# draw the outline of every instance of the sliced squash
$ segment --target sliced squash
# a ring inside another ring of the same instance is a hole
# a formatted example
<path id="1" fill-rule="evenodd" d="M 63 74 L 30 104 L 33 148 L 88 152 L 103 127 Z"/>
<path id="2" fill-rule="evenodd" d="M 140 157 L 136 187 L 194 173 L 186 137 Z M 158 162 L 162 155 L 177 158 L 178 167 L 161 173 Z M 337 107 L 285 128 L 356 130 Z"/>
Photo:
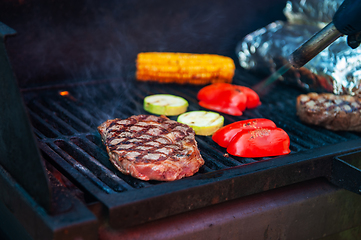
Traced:
<path id="1" fill-rule="evenodd" d="M 218 113 L 209 111 L 191 111 L 182 114 L 178 116 L 177 121 L 181 123 L 183 123 L 189 126 L 194 130 L 197 135 L 207 136 L 211 135 L 224 125 L 224 117 Z"/>
<path id="2" fill-rule="evenodd" d="M 144 104 L 143 106 L 145 110 L 153 114 L 163 115 L 168 116 L 176 116 L 185 112 L 186 112 L 189 104 L 188 103 L 184 98 L 177 96 L 169 94 L 154 94 L 156 95 L 151 95 L 144 98 Z"/>

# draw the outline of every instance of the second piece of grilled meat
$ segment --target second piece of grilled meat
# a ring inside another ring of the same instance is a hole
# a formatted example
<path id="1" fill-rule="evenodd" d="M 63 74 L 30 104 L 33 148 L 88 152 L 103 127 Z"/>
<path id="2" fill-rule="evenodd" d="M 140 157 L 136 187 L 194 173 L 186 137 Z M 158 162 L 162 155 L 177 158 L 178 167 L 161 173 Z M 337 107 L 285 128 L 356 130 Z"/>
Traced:
<path id="1" fill-rule="evenodd" d="M 321 94 L 313 93 L 298 95 L 296 107 L 297 109 L 297 115 L 299 116 L 300 120 L 306 123 L 322 126 L 330 130 L 339 131 L 361 131 L 361 103 L 360 99 L 347 95 L 336 95 L 329 93 L 323 93 Z"/>

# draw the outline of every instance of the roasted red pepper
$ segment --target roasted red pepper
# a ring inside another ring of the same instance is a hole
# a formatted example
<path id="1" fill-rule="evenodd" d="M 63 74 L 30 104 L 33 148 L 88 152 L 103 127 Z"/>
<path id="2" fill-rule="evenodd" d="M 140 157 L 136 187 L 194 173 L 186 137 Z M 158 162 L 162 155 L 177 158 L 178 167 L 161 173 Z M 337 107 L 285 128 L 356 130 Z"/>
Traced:
<path id="1" fill-rule="evenodd" d="M 239 132 L 243 130 L 255 130 L 255 129 L 267 127 L 276 128 L 276 124 L 272 121 L 268 119 L 262 118 L 258 118 L 256 119 L 252 119 L 235 122 L 231 124 L 227 125 L 223 127 L 218 130 L 213 134 L 212 139 L 214 141 L 219 145 L 226 148 L 229 144 L 234 136 Z"/>
<path id="2" fill-rule="evenodd" d="M 261 104 L 260 99 L 257 93 L 253 90 L 247 87 L 235 85 L 232 85 L 237 89 L 238 89 L 242 92 L 247 96 L 247 99 L 246 108 L 255 108 L 259 106 Z"/>
<path id="3" fill-rule="evenodd" d="M 256 92 L 249 88 L 242 86 L 235 85 L 227 83 L 215 83 L 202 88 L 198 93 L 197 98 L 200 102 L 199 101 L 199 105 L 205 108 L 232 115 L 236 116 L 240 116 L 246 108 L 255 108 L 261 104 L 259 97 Z"/>
<path id="4" fill-rule="evenodd" d="M 258 157 L 262 157 L 284 155 L 290 153 L 289 144 L 290 146 L 290 141 L 289 137 L 285 131 L 279 128 L 271 128 L 261 128 L 249 131 L 245 130 L 241 131 L 235 135 L 230 143 L 227 148 L 228 153 L 235 156 L 255 158 Z"/>

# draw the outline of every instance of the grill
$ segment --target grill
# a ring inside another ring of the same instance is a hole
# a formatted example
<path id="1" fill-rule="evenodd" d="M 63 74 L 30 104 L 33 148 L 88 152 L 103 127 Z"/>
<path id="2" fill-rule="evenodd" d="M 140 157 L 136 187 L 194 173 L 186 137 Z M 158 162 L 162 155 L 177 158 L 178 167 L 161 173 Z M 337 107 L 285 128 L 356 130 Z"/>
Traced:
<path id="1" fill-rule="evenodd" d="M 115 228 L 126 227 L 233 199 L 319 177 L 326 177 L 332 180 L 333 157 L 361 148 L 360 134 L 347 132 L 336 133 L 320 128 L 301 124 L 295 114 L 295 98 L 302 92 L 280 83 L 272 89 L 272 94 L 265 96 L 262 100 L 262 105 L 256 109 L 248 110 L 240 117 L 225 116 L 226 124 L 240 120 L 259 117 L 271 119 L 289 134 L 291 141 L 291 154 L 286 156 L 262 158 L 256 159 L 224 156 L 225 150 L 213 142 L 210 137 L 196 136 L 202 156 L 206 163 L 195 176 L 174 182 L 142 181 L 120 173 L 110 164 L 106 151 L 96 130 L 97 126 L 107 119 L 116 117 L 125 118 L 132 115 L 146 114 L 142 107 L 142 101 L 145 96 L 157 93 L 171 93 L 186 98 L 190 103 L 189 110 L 199 109 L 195 95 L 201 87 L 140 83 L 131 78 L 127 79 L 117 79 L 76 86 L 63 86 L 40 89 L 27 89 L 22 92 L 41 154 L 53 175 L 60 175 L 59 180 L 64 182 L 64 176 L 72 184 L 68 187 L 87 204 L 100 202 L 107 212 L 109 224 Z M 234 81 L 234 83 L 247 86 L 256 83 L 258 79 L 238 69 Z M 285 101 L 279 99 L 280 94 Z"/>
<path id="2" fill-rule="evenodd" d="M 147 83 L 135 81 L 133 67 L 123 76 L 89 81 L 25 87 L 17 94 L 18 90 L 7 59 L 2 59 L 3 83 L 10 91 L 3 91 L 0 103 L 9 105 L 9 99 L 19 115 L 25 109 L 28 115 L 11 124 L 11 118 L 3 119 L 15 134 L 9 133 L 4 124 L 2 130 L 13 149 L 1 149 L 9 156 L 14 153 L 15 158 L 32 158 L 31 163 L 15 164 L 3 159 L 0 168 L 1 202 L 19 219 L 17 223 L 24 226 L 29 235 L 37 239 L 69 239 L 81 236 L 87 239 L 96 239 L 98 226 L 105 223 L 115 229 L 121 229 L 205 207 L 281 187 L 322 177 L 336 185 L 358 193 L 361 180 L 357 162 L 361 152 L 361 133 L 343 132 L 334 132 L 315 126 L 306 125 L 300 122 L 296 115 L 295 108 L 296 97 L 303 92 L 298 89 L 283 83 L 276 83 L 261 99 L 262 105 L 255 109 L 245 111 L 243 116 L 237 117 L 224 115 L 226 124 L 245 119 L 262 117 L 270 119 L 289 134 L 291 141 L 291 153 L 285 156 L 261 158 L 242 158 L 225 155 L 225 150 L 213 142 L 210 137 L 196 136 L 198 145 L 205 162 L 198 173 L 191 177 L 172 182 L 142 181 L 120 173 L 111 164 L 96 127 L 107 119 L 117 118 L 126 118 L 132 115 L 147 114 L 142 107 L 144 97 L 155 93 L 169 93 L 183 97 L 190 102 L 188 110 L 200 110 L 195 96 L 202 86 Z M 233 83 L 250 87 L 259 82 L 260 78 L 238 68 Z M 16 147 L 30 148 L 25 152 L 33 154 L 27 157 L 16 152 Z M 13 34 L 12 30 L 2 24 L 2 35 Z M 17 142 L 16 136 L 20 131 L 24 131 L 24 141 Z M 32 147 L 32 139 L 36 140 L 39 157 Z M 18 233 L 21 239 L 26 239 L 22 233 Z M 18 125 L 24 127 L 17 130 Z M 16 208 L 16 203 L 22 207 Z M 31 133 L 26 131 L 31 128 Z"/>

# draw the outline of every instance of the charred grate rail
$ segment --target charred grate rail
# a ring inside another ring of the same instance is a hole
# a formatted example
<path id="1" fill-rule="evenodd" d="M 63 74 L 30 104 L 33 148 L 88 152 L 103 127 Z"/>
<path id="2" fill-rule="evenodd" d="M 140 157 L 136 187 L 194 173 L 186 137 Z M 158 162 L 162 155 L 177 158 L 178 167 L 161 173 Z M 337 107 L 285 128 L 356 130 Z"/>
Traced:
<path id="1" fill-rule="evenodd" d="M 332 132 L 316 126 L 309 126 L 300 122 L 296 115 L 295 105 L 296 97 L 303 91 L 280 83 L 272 87 L 267 94 L 261 97 L 262 105 L 255 109 L 245 111 L 244 115 L 239 117 L 224 115 L 226 124 L 240 120 L 259 117 L 271 119 L 289 134 L 291 141 L 291 153 L 287 156 L 252 159 L 229 156 L 225 156 L 226 151 L 213 142 L 210 137 L 196 136 L 201 153 L 205 160 L 205 164 L 195 176 L 173 182 L 142 181 L 120 173 L 111 164 L 96 128 L 107 119 L 118 118 L 126 118 L 132 115 L 149 114 L 143 110 L 143 98 L 148 95 L 158 93 L 169 93 L 184 97 L 190 104 L 188 111 L 203 109 L 197 104 L 196 95 L 201 86 L 147 83 L 136 82 L 133 77 L 125 79 L 73 86 L 54 87 L 42 89 L 24 89 L 23 94 L 34 131 L 37 137 L 43 158 L 55 167 L 86 194 L 96 199 L 106 206 L 109 216 L 109 223 L 114 227 L 125 227 L 214 204 L 250 194 L 318 177 L 326 177 L 331 171 L 331 159 L 337 155 L 360 149 L 360 133 L 342 132 Z M 251 86 L 260 80 L 252 76 L 241 70 L 237 70 L 234 83 L 246 86 Z"/>

